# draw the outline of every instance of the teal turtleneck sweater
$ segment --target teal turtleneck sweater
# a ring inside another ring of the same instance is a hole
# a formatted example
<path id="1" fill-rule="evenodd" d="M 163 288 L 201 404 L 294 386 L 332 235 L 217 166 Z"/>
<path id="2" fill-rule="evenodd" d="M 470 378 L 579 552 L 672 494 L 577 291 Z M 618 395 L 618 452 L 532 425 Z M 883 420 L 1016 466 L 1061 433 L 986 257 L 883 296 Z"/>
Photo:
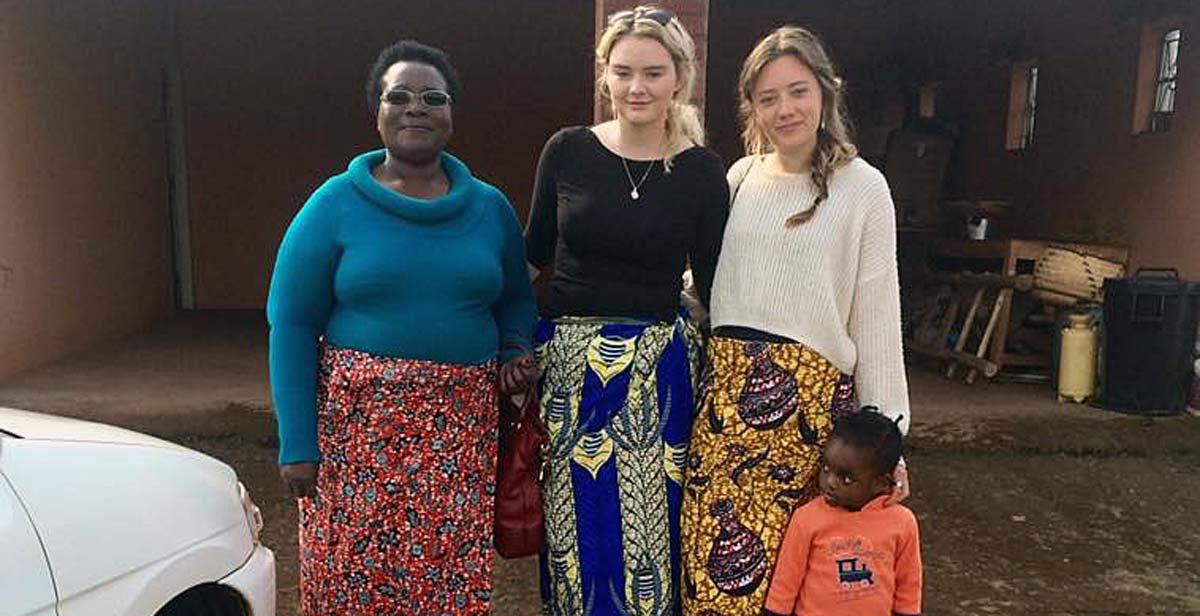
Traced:
<path id="1" fill-rule="evenodd" d="M 316 420 L 319 338 L 332 345 L 385 356 L 460 364 L 482 364 L 498 357 L 506 359 L 528 349 L 537 311 L 526 267 L 521 227 L 510 203 L 498 189 L 474 177 L 460 160 L 444 152 L 440 162 L 451 183 L 448 194 L 431 200 L 408 198 L 375 181 L 370 171 L 385 160 L 382 149 L 355 157 L 345 172 L 330 179 L 313 194 L 292 221 L 279 248 L 266 308 L 270 326 L 269 367 L 280 438 L 280 464 L 319 460 Z"/>

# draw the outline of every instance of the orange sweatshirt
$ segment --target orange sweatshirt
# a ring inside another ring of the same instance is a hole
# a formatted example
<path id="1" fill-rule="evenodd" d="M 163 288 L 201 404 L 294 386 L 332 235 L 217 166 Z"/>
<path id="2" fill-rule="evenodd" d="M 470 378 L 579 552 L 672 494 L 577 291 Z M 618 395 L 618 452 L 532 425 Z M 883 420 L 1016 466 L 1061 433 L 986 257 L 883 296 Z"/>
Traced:
<path id="1" fill-rule="evenodd" d="M 879 616 L 921 614 L 922 574 L 918 525 L 912 511 L 901 505 L 884 506 L 888 494 L 873 499 L 857 513 L 831 506 L 821 496 L 795 511 L 788 526 L 770 586 L 764 612 L 771 615 L 824 616 L 840 615 Z"/>

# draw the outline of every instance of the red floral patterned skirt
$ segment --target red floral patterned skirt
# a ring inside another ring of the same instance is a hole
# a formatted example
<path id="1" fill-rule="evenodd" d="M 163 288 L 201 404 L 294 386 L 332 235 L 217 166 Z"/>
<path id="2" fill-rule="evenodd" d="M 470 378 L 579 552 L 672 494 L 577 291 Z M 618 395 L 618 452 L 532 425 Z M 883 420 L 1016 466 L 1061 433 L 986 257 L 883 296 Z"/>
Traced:
<path id="1" fill-rule="evenodd" d="M 318 434 L 323 457 L 318 476 L 318 496 L 300 501 L 300 592 L 302 613 L 307 616 L 420 614 L 425 615 L 474 615 L 490 613 L 493 560 L 492 525 L 497 421 L 496 364 L 469 366 L 383 357 L 325 345 L 322 354 L 318 409 Z"/>

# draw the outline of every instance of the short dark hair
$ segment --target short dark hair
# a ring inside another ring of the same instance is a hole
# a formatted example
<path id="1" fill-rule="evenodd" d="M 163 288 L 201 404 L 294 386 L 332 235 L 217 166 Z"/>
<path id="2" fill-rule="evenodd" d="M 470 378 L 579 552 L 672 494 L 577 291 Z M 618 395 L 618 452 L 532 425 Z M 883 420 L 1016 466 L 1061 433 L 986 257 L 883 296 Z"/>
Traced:
<path id="1" fill-rule="evenodd" d="M 377 114 L 382 93 L 382 78 L 389 68 L 399 62 L 413 62 L 428 65 L 438 71 L 446 82 L 452 104 L 458 103 L 461 95 L 461 84 L 457 73 L 450 61 L 449 55 L 440 49 L 411 40 L 402 40 L 387 47 L 380 52 L 370 69 L 366 87 L 367 102 L 372 112 Z"/>
<path id="2" fill-rule="evenodd" d="M 868 406 L 857 412 L 849 413 L 836 422 L 830 439 L 839 439 L 851 446 L 872 452 L 875 470 L 880 474 L 886 474 L 893 471 L 903 452 L 903 437 L 897 421 L 891 419 L 878 412 L 876 407 Z"/>

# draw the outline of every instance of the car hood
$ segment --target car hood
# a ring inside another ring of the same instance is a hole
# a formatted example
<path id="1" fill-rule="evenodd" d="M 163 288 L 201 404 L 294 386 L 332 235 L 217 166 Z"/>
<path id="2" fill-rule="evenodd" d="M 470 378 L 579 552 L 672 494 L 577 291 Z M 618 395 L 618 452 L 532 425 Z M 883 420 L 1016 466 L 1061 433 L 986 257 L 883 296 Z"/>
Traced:
<path id="1" fill-rule="evenodd" d="M 210 456 L 150 436 L 101 424 L 0 407 L 0 429 L 19 437 L 0 436 L 0 473 L 18 497 L 35 528 L 52 572 L 62 614 L 151 614 L 155 609 L 126 610 L 120 607 L 143 591 L 170 589 L 169 595 L 151 600 L 156 606 L 165 603 L 169 596 L 199 582 L 213 582 L 227 575 L 248 557 L 253 548 L 252 533 L 233 468 Z M 0 613 L 8 614 L 4 598 L 0 595 Z M 0 514 L 0 535 L 6 522 Z M 0 536 L 0 558 L 5 550 Z"/>
<path id="2" fill-rule="evenodd" d="M 135 445 L 187 451 L 191 450 L 164 440 L 122 428 L 88 421 L 9 408 L 0 407 L 0 431 L 25 439 L 37 440 L 70 441 Z"/>

